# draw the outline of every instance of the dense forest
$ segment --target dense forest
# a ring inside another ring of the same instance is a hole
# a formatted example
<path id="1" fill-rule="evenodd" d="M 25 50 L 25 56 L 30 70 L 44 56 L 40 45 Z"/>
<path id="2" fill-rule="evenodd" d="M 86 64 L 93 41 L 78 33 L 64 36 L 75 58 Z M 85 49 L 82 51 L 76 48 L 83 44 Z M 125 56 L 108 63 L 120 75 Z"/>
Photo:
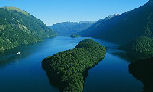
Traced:
<path id="1" fill-rule="evenodd" d="M 40 20 L 31 15 L 25 11 L 19 9 L 14 7 L 2 7 L 4 8 L 0 8 L 0 51 L 2 51 L 10 49 L 17 47 L 21 45 L 27 45 L 25 44 L 35 43 L 44 39 L 45 38 L 51 37 L 55 36 L 55 32 L 54 32 L 50 29 Z"/>
<path id="2" fill-rule="evenodd" d="M 127 55 L 131 58 L 135 59 L 133 60 L 145 59 L 153 57 L 153 38 L 151 37 L 145 36 L 141 36 L 134 41 L 126 45 L 121 46 L 121 49 L 125 50 Z"/>
<path id="3" fill-rule="evenodd" d="M 100 61 L 104 58 L 106 51 L 105 52 L 105 47 L 102 46 L 98 43 L 90 39 L 86 39 L 82 41 L 73 49 L 62 52 L 60 52 L 43 60 L 42 64 L 47 73 L 50 80 L 52 84 L 53 84 L 58 87 L 59 87 L 62 92 L 82 92 L 84 87 L 84 82 L 86 75 L 88 72 L 88 70 L 94 66 Z"/>
<path id="4" fill-rule="evenodd" d="M 65 22 L 54 24 L 52 25 L 54 26 L 50 26 L 50 28 L 57 32 L 58 35 L 67 36 L 78 33 L 79 32 L 86 29 L 92 25 L 92 24 L 96 22 L 92 21 L 81 21 L 79 22 Z"/>

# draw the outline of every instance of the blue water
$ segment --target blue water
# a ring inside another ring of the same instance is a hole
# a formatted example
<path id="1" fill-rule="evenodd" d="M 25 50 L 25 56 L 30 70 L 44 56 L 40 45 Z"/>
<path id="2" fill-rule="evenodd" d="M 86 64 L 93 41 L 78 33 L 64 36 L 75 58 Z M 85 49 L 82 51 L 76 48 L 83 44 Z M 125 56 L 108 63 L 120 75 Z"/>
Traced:
<path id="1" fill-rule="evenodd" d="M 105 59 L 102 61 L 96 66 L 90 70 L 89 71 L 89 75 L 86 79 L 85 88 L 85 92 L 142 92 L 143 90 L 143 86 L 141 82 L 137 80 L 130 74 L 129 75 L 128 67 L 129 63 L 125 60 L 120 58 L 120 57 L 112 55 L 113 54 L 107 53 Z"/>
<path id="2" fill-rule="evenodd" d="M 42 42 L 32 45 L 22 47 L 6 52 L 8 53 L 2 54 L 0 56 L 0 92 L 59 92 L 58 88 L 54 87 L 53 85 L 49 83 L 49 80 L 44 70 L 42 69 L 41 62 L 45 57 L 50 56 L 58 52 L 74 48 L 78 43 L 80 41 L 87 38 L 85 38 L 79 37 L 81 38 L 74 38 L 59 36 L 56 37 L 52 39 L 48 39 Z M 128 64 L 129 64 L 126 60 L 122 59 L 119 57 L 112 54 L 111 55 L 111 50 L 108 50 L 108 51 L 104 60 L 98 64 L 98 65 L 91 69 L 90 68 L 88 76 L 86 79 L 85 88 L 85 92 L 141 92 L 143 87 L 143 84 L 139 81 L 137 80 L 129 73 L 128 68 Z M 100 41 L 101 40 L 95 40 L 106 46 L 113 49 L 114 50 L 115 45 L 113 45 L 109 43 Z M 21 51 L 21 55 L 16 55 L 17 51 Z"/>

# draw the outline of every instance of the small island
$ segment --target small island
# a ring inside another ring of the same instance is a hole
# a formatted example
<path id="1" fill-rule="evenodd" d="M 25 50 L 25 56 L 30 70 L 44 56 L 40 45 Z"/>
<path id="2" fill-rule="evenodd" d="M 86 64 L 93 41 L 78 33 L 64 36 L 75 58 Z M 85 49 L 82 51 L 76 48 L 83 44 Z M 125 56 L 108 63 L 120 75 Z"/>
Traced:
<path id="1" fill-rule="evenodd" d="M 83 40 L 73 49 L 61 52 L 58 53 L 53 55 L 46 58 L 42 61 L 42 65 L 45 71 L 46 71 L 51 83 L 56 86 L 61 90 L 59 91 L 66 92 L 83 92 L 84 85 L 85 79 L 88 73 L 88 70 L 98 64 L 105 56 L 106 51 L 105 47 L 101 45 L 93 40 L 89 39 L 84 39 L 86 40 Z"/>
<path id="2" fill-rule="evenodd" d="M 76 38 L 81 36 L 76 34 L 71 34 L 73 35 L 69 35 L 71 36 L 69 37 Z"/>

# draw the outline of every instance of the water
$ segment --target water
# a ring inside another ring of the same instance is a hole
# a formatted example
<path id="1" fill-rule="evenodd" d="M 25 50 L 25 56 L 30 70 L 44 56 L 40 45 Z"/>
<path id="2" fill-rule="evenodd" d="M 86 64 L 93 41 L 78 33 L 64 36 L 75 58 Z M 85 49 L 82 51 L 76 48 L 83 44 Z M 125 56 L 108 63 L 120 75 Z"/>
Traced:
<path id="1" fill-rule="evenodd" d="M 52 39 L 48 39 L 43 42 L 35 44 L 36 45 L 25 46 L 21 48 L 17 48 L 6 53 L 0 55 L 0 92 L 59 92 L 58 88 L 55 87 L 49 83 L 49 80 L 44 70 L 42 69 L 41 62 L 45 57 L 50 56 L 58 52 L 74 48 L 78 43 L 80 41 L 85 38 L 79 37 L 81 38 L 74 38 L 58 36 Z M 143 84 L 139 81 L 137 80 L 129 73 L 128 68 L 129 63 L 125 60 L 111 54 L 111 50 L 106 50 L 108 51 L 104 60 L 98 64 L 98 65 L 91 69 L 90 68 L 88 76 L 86 79 L 85 88 L 85 92 L 141 92 L 143 87 Z M 104 45 L 112 49 L 116 46 L 109 44 L 111 43 L 103 42 Z M 16 55 L 17 51 L 21 51 L 21 55 Z M 100 40 L 96 40 L 96 41 L 101 42 Z M 112 50 L 115 51 L 117 50 Z"/>
<path id="2" fill-rule="evenodd" d="M 96 66 L 90 70 L 89 71 L 89 75 L 86 79 L 85 88 L 85 92 L 140 92 L 144 91 L 142 90 L 143 86 L 141 82 L 137 80 L 130 74 L 129 75 L 128 67 L 129 63 L 117 56 L 115 56 L 109 53 L 107 53 L 105 59 Z"/>

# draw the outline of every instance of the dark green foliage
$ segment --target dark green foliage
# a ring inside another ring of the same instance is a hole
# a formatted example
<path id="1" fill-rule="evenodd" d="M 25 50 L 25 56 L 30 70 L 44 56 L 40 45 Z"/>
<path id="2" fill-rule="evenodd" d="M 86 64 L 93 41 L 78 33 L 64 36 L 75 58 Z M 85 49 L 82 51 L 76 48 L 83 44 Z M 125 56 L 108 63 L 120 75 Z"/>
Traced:
<path id="1" fill-rule="evenodd" d="M 149 58 L 153 56 L 153 38 L 145 36 L 143 36 L 139 37 L 136 41 L 134 41 L 127 45 L 124 45 L 122 49 L 126 50 L 126 51 L 128 55 L 129 56 L 134 59 L 136 59 L 136 60 Z"/>
<path id="2" fill-rule="evenodd" d="M 131 74 L 139 80 L 143 82 L 144 86 L 144 91 L 142 92 L 153 92 L 153 58 L 148 58 L 150 59 L 140 60 L 142 61 L 137 61 L 133 63 L 132 62 L 129 66 L 129 70 Z"/>
<path id="3" fill-rule="evenodd" d="M 146 57 L 151 56 L 149 57 L 153 56 L 153 39 L 149 37 L 143 36 L 139 38 L 138 38 L 134 44 L 133 45 L 132 50 L 137 53 L 135 54 L 138 55 L 141 57 Z"/>
<path id="4" fill-rule="evenodd" d="M 21 45 L 25 45 L 27 44 L 34 43 L 41 40 L 45 38 L 54 36 L 55 34 L 52 30 L 47 27 L 46 26 L 42 21 L 36 18 L 25 11 L 23 11 L 17 8 L 13 7 L 2 7 L 4 8 L 0 8 L 0 51 L 11 49 Z"/>
<path id="5" fill-rule="evenodd" d="M 98 21 L 97 23 L 93 24 L 93 26 L 89 27 L 89 29 L 82 32 L 82 36 L 88 36 L 97 37 L 108 41 L 113 42 L 124 45 L 127 44 L 132 41 L 137 39 L 137 38 L 141 36 L 146 32 L 148 36 L 149 35 L 153 32 L 153 2 L 152 0 L 148 0 L 150 1 L 145 4 L 145 5 L 135 9 L 131 11 L 126 12 L 120 15 L 112 17 L 113 18 Z M 150 29 L 150 31 L 149 32 L 147 28 L 147 32 L 146 29 L 145 31 L 147 23 Z M 148 23 L 149 22 L 151 23 Z"/>
<path id="6" fill-rule="evenodd" d="M 42 64 L 45 70 L 46 70 L 51 82 L 55 85 L 60 88 L 61 91 L 66 92 L 82 92 L 83 90 L 84 84 L 84 80 L 88 70 L 94 66 L 100 61 L 104 58 L 105 54 L 105 48 L 98 43 L 90 39 L 86 39 L 86 40 L 81 41 L 74 49 L 65 51 L 63 52 L 58 53 L 43 60 Z"/>
<path id="7" fill-rule="evenodd" d="M 72 34 L 76 34 L 81 31 L 86 29 L 92 25 L 92 24 L 96 22 L 88 21 L 83 21 L 81 22 L 66 22 L 54 24 L 54 25 L 50 27 L 52 29 L 57 32 L 58 35 L 63 35 L 66 36 L 64 35 L 69 36 Z"/>
<path id="8" fill-rule="evenodd" d="M 153 36 L 152 33 L 153 28 L 153 24 L 152 21 L 153 23 L 151 16 L 152 18 L 153 14 L 152 16 L 153 12 L 151 15 L 150 13 L 150 17 L 149 15 L 147 19 L 147 23 L 145 27 L 145 28 L 144 32 L 145 31 L 144 35 L 150 37 L 152 37 Z"/>
<path id="9" fill-rule="evenodd" d="M 142 59 L 149 58 L 153 56 L 153 40 L 152 29 L 153 31 L 152 26 L 152 22 L 150 21 L 151 17 L 149 16 L 147 20 L 149 21 L 147 23 L 144 30 L 144 34 L 141 35 L 144 35 L 137 38 L 130 43 L 129 42 L 128 46 L 121 46 L 125 48 L 125 47 L 127 48 L 123 50 L 127 50 L 128 55 L 131 57 L 131 56 L 135 58 L 136 59 Z"/>

